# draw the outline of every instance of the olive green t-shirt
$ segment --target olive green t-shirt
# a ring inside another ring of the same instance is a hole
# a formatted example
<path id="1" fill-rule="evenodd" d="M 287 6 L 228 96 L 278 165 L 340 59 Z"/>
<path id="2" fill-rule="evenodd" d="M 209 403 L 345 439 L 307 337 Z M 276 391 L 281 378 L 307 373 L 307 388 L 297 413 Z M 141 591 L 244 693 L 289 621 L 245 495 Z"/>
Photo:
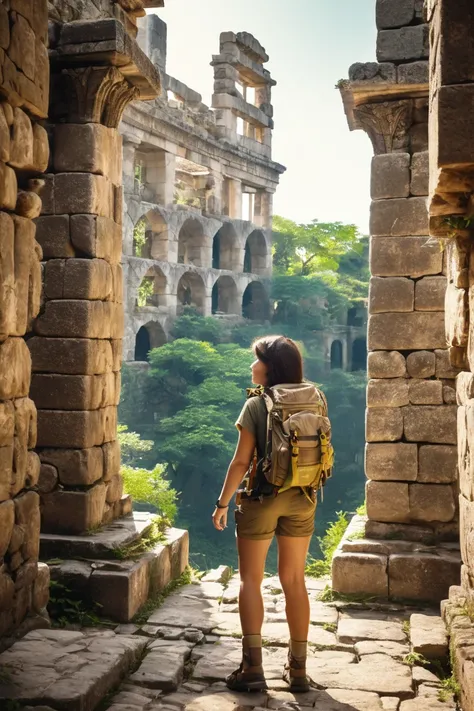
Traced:
<path id="1" fill-rule="evenodd" d="M 253 434 L 256 440 L 257 456 L 258 460 L 264 457 L 265 453 L 266 438 L 267 432 L 267 412 L 265 403 L 262 397 L 257 396 L 247 399 L 236 422 L 237 429 L 244 428 Z"/>

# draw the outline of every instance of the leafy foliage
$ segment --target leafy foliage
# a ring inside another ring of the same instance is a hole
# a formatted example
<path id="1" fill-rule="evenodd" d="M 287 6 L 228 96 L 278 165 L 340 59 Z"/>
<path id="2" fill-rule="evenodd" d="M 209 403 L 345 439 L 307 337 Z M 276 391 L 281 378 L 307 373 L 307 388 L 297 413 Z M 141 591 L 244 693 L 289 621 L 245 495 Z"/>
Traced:
<path id="1" fill-rule="evenodd" d="M 150 299 L 154 293 L 154 279 L 151 277 L 145 277 L 138 288 L 137 306 L 142 307 L 146 306 Z"/>
<path id="2" fill-rule="evenodd" d="M 133 234 L 134 254 L 137 256 L 141 256 L 143 250 L 146 243 L 146 232 L 147 222 L 145 217 L 141 217 L 134 227 Z"/>
<path id="3" fill-rule="evenodd" d="M 307 575 L 314 577 L 322 577 L 331 573 L 332 558 L 348 526 L 348 522 L 347 515 L 343 512 L 339 511 L 335 522 L 331 523 L 324 536 L 318 538 L 323 559 L 310 559 L 305 571 Z"/>

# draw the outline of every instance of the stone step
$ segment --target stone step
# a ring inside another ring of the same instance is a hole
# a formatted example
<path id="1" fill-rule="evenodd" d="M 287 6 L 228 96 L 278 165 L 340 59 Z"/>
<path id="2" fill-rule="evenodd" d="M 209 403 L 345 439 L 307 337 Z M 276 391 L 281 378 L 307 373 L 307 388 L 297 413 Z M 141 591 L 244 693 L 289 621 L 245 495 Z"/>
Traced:
<path id="1" fill-rule="evenodd" d="M 40 534 L 40 558 L 46 561 L 57 558 L 64 559 L 76 559 L 80 558 L 95 559 L 99 558 L 103 559 L 116 558 L 116 551 L 135 542 L 149 530 L 153 522 L 154 514 L 147 512 L 136 512 L 136 511 L 103 527 L 99 530 L 82 535 Z"/>
<path id="2" fill-rule="evenodd" d="M 113 560 L 100 558 L 81 560 L 68 559 L 50 563 L 51 578 L 71 590 L 87 605 L 98 604 L 97 614 L 105 618 L 124 623 L 130 622 L 151 595 L 159 593 L 173 580 L 179 578 L 188 565 L 189 549 L 189 537 L 187 531 L 173 528 L 168 530 L 165 543 L 156 547 L 134 559 L 128 560 Z"/>
<path id="3" fill-rule="evenodd" d="M 0 667 L 2 674 L 0 685 L 0 708 L 17 708 L 30 704 L 36 707 L 41 705 L 55 709 L 66 709 L 70 711 L 92 711 L 124 677 L 134 670 L 144 654 L 147 641 L 145 637 L 116 635 L 112 632 L 92 630 L 84 632 L 52 629 L 31 632 L 9 649 L 0 655 Z"/>

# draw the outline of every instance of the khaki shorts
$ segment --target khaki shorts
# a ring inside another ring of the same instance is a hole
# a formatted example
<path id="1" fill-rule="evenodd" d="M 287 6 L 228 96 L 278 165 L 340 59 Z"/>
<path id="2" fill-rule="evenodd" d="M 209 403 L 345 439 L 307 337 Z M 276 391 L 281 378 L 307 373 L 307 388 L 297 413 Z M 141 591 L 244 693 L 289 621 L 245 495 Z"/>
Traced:
<path id="1" fill-rule="evenodd" d="M 314 525 L 316 506 L 316 501 L 310 502 L 300 489 L 292 488 L 274 497 L 264 498 L 261 503 L 260 500 L 242 499 L 240 507 L 235 511 L 236 535 L 241 538 L 257 540 L 271 539 L 275 535 L 294 537 L 304 537 L 311 536 L 314 530 Z"/>

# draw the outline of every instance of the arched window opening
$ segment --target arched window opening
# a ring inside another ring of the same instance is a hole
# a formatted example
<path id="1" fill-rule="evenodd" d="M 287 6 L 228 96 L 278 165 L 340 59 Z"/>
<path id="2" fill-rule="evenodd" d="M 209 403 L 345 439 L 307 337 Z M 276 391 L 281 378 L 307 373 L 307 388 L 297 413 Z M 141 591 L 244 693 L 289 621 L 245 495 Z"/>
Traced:
<path id="1" fill-rule="evenodd" d="M 178 299 L 178 313 L 181 313 L 186 306 L 191 306 L 201 313 L 204 313 L 205 301 L 205 286 L 203 280 L 197 273 L 191 272 L 186 272 L 179 281 L 177 293 Z"/>
<path id="2" fill-rule="evenodd" d="M 153 321 L 146 324 L 139 329 L 136 336 L 135 345 L 135 361 L 144 362 L 149 361 L 149 355 L 150 351 L 163 345 L 167 342 L 167 337 L 165 332 L 160 323 Z"/>
<path id="3" fill-rule="evenodd" d="M 269 320 L 270 314 L 270 309 L 268 296 L 264 287 L 260 282 L 251 282 L 244 291 L 242 302 L 242 313 L 243 317 L 254 321 L 263 322 Z"/>
<path id="4" fill-rule="evenodd" d="M 215 236 L 213 240 L 212 259 L 212 269 L 220 269 L 220 263 L 221 259 L 220 258 L 220 236 L 219 231 Z"/>
<path id="5" fill-rule="evenodd" d="M 214 269 L 219 269 L 233 271 L 237 269 L 239 253 L 237 247 L 237 235 L 233 224 L 225 222 L 214 237 L 213 244 L 212 265 Z"/>
<path id="6" fill-rule="evenodd" d="M 146 274 L 138 288 L 136 303 L 137 308 L 153 307 L 157 308 L 166 306 L 166 299 L 167 283 L 166 278 L 161 270 L 157 267 L 152 267 Z"/>
<path id="7" fill-rule="evenodd" d="M 254 230 L 249 236 L 246 242 L 245 248 L 244 267 L 244 272 L 263 275 L 266 271 L 267 265 L 267 247 L 264 235 L 260 230 Z"/>
<path id="8" fill-rule="evenodd" d="M 153 209 L 139 219 L 134 227 L 133 236 L 133 255 L 139 257 L 149 259 L 154 259 L 160 261 L 166 261 L 168 258 L 168 228 L 165 220 L 158 209 Z"/>
<path id="9" fill-rule="evenodd" d="M 216 314 L 220 313 L 225 314 L 239 314 L 239 303 L 237 287 L 234 281 L 231 277 L 226 275 L 219 278 L 213 286 L 212 295 L 212 313 Z"/>
<path id="10" fill-rule="evenodd" d="M 342 343 L 338 340 L 334 340 L 331 346 L 331 369 L 343 369 L 343 350 Z"/>
<path id="11" fill-rule="evenodd" d="M 201 222 L 195 218 L 189 218 L 184 223 L 179 231 L 178 240 L 178 263 L 185 264 L 189 264 L 202 267 L 206 266 L 205 261 L 205 237 L 203 228 Z"/>
<path id="12" fill-rule="evenodd" d="M 361 371 L 366 370 L 367 366 L 367 346 L 366 339 L 361 338 L 355 340 L 352 345 L 352 371 Z"/>

